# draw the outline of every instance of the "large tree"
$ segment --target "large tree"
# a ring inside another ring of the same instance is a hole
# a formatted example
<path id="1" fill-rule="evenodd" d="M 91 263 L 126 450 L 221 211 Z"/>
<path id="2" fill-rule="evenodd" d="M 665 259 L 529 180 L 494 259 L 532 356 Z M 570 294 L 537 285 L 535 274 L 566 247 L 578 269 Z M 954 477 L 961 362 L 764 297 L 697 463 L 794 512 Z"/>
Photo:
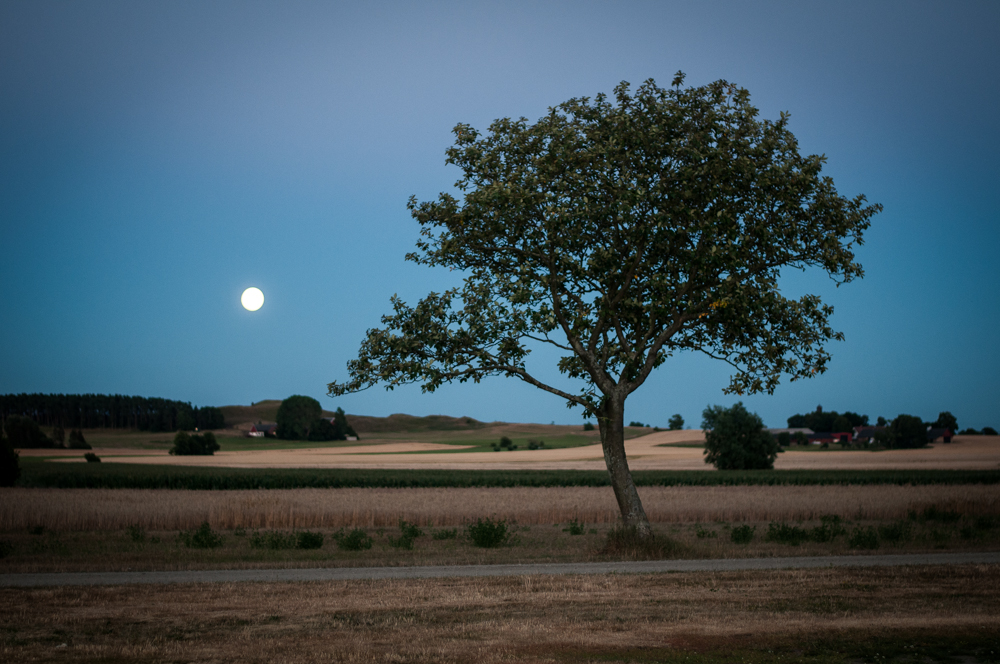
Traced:
<path id="1" fill-rule="evenodd" d="M 605 459 L 624 523 L 648 537 L 649 525 L 627 465 L 623 434 L 624 402 L 671 354 L 696 350 L 731 364 L 733 373 L 725 393 L 772 392 L 783 374 L 794 380 L 824 372 L 829 358 L 825 343 L 843 336 L 828 325 L 833 310 L 814 295 L 787 299 L 777 286 L 781 269 L 819 268 L 840 284 L 863 276 L 852 251 L 880 206 L 839 196 L 830 177 L 820 177 L 824 156 L 800 156 L 785 113 L 776 121 L 760 120 L 746 90 L 724 81 L 684 89 L 680 72 L 668 90 L 649 80 L 631 94 L 628 82 L 617 86 L 613 101 L 604 96 L 568 100 L 537 121 L 499 119 L 483 134 L 466 124 L 457 124 L 446 161 L 461 168 L 457 196 L 444 192 L 434 201 L 409 200 L 408 209 L 423 229 L 411 262 L 459 270 L 465 277 L 461 286 L 425 297 L 413 307 L 393 297 L 393 313 L 382 318 L 383 327 L 369 330 L 345 382 L 329 383 L 331 397 L 356 392 L 383 382 L 387 388 L 418 382 L 426 392 L 452 381 L 463 382 L 496 375 L 517 378 L 562 398 L 598 419 Z M 526 364 L 531 347 L 547 344 L 563 353 L 557 365 L 571 386 L 545 383 Z"/>

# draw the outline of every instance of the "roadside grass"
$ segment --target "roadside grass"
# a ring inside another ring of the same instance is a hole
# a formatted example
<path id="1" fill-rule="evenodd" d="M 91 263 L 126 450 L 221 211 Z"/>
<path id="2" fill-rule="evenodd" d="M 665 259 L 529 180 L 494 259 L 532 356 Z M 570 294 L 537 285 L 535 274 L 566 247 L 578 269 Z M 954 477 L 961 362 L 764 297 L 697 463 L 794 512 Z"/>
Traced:
<path id="1" fill-rule="evenodd" d="M 187 569 L 457 565 L 661 559 L 713 559 L 751 557 L 849 555 L 877 552 L 906 553 L 937 551 L 995 550 L 1000 544 L 1000 520 L 962 514 L 956 521 L 945 523 L 906 519 L 901 521 L 859 521 L 828 517 L 791 524 L 780 522 L 727 522 L 655 525 L 653 542 L 641 542 L 617 525 L 583 523 L 576 520 L 551 525 L 524 525 L 489 516 L 469 520 L 459 528 L 424 527 L 402 520 L 393 527 L 294 529 L 220 529 L 205 522 L 196 528 L 179 531 L 149 530 L 136 526 L 110 531 L 59 531 L 37 528 L 0 533 L 0 573 Z"/>
<path id="2" fill-rule="evenodd" d="M 454 662 L 659 663 L 696 664 L 802 662 L 821 664 L 967 662 L 980 663 L 1000 661 L 1000 565 L 951 566 L 617 575 L 536 576 L 294 583 L 189 584 L 0 589 L 0 657 L 5 661 L 125 662 L 136 661 L 296 662 L 357 661 Z"/>

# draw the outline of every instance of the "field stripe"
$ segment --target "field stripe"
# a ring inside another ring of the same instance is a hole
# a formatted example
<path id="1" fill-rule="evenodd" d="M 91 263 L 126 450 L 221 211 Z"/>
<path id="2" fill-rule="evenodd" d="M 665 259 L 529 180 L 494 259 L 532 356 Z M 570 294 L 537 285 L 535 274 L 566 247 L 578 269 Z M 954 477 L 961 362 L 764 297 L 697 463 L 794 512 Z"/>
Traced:
<path id="1" fill-rule="evenodd" d="M 149 572 L 55 573 L 0 574 L 0 587 L 21 587 L 93 585 L 264 582 L 297 582 L 359 580 L 585 574 L 632 574 L 651 573 L 793 569 L 832 567 L 873 567 L 927 565 L 1000 564 L 1000 552 L 942 553 L 725 559 L 602 562 L 410 567 L 366 567 L 344 568 L 165 571 Z"/>

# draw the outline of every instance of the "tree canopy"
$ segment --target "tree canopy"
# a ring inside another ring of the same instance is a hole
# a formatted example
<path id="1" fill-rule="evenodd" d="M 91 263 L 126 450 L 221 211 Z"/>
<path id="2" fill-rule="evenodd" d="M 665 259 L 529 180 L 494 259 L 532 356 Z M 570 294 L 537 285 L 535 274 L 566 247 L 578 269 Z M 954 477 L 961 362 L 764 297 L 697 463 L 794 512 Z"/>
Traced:
<path id="1" fill-rule="evenodd" d="M 292 440 L 307 440 L 313 427 L 322 414 L 322 409 L 318 401 L 310 397 L 298 395 L 294 395 L 282 401 L 276 415 L 276 421 L 277 427 L 276 434 L 278 438 Z"/>
<path id="2" fill-rule="evenodd" d="M 719 470 L 735 470 L 772 469 L 774 460 L 781 451 L 778 441 L 763 427 L 763 422 L 757 414 L 749 412 L 740 401 L 729 408 L 713 406 L 704 409 L 702 426 L 706 433 L 705 462 L 712 464 Z"/>
<path id="3" fill-rule="evenodd" d="M 844 337 L 829 326 L 832 309 L 813 294 L 790 300 L 777 288 L 781 270 L 818 268 L 840 285 L 863 276 L 853 252 L 880 206 L 839 196 L 831 179 L 820 175 L 824 156 L 801 156 L 786 113 L 776 121 L 760 120 L 746 90 L 725 81 L 685 89 L 681 72 L 667 90 L 649 80 L 632 92 L 628 83 L 617 85 L 613 97 L 572 98 L 533 123 L 524 118 L 495 120 L 484 135 L 467 124 L 456 125 L 446 161 L 462 170 L 456 194 L 443 193 L 434 201 L 407 203 L 422 235 L 408 261 L 460 271 L 463 285 L 427 296 L 412 306 L 393 296 L 393 312 L 367 333 L 346 381 L 329 383 L 329 394 L 337 396 L 383 384 L 389 389 L 412 382 L 431 392 L 447 382 L 479 381 L 488 376 L 512 376 L 560 397 L 598 419 L 608 468 L 625 523 L 648 534 L 648 523 L 632 481 L 623 449 L 624 401 L 672 354 L 694 350 L 729 363 L 734 370 L 725 393 L 773 392 L 783 375 L 794 381 L 824 372 L 829 358 L 825 343 Z M 558 369 L 570 380 L 557 385 L 545 382 L 526 365 L 532 349 L 543 344 L 559 349 Z"/>

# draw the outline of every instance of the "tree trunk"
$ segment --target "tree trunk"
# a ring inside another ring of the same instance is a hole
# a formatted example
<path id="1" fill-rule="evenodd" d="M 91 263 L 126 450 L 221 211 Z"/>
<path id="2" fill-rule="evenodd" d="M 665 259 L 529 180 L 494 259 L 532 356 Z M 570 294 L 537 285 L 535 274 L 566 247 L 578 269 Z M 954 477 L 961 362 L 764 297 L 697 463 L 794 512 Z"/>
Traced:
<path id="1" fill-rule="evenodd" d="M 610 398 L 605 398 L 602 402 L 598 418 L 603 451 L 612 486 L 619 506 L 624 526 L 635 528 L 638 535 L 643 538 L 651 537 L 649 522 L 644 510 L 629 469 L 624 447 L 624 402 L 616 402 Z"/>

